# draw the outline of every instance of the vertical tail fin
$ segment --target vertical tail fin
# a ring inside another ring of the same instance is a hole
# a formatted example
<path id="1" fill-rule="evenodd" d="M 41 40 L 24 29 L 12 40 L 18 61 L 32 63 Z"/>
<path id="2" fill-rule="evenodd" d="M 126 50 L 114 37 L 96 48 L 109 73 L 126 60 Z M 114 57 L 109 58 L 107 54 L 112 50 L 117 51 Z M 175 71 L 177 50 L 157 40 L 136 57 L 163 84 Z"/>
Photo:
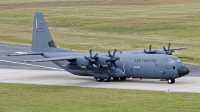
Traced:
<path id="1" fill-rule="evenodd" d="M 32 44 L 31 51 L 38 52 L 46 52 L 51 51 L 51 49 L 56 47 L 49 31 L 48 26 L 47 26 L 44 18 L 42 13 L 40 12 L 36 12 L 34 17 L 33 26 Z"/>

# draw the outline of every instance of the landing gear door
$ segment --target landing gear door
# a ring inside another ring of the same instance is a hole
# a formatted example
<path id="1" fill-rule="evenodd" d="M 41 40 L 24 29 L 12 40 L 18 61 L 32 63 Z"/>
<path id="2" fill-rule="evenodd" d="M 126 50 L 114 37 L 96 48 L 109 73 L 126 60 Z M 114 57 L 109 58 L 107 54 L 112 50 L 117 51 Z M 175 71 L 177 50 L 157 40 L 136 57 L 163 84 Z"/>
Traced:
<path id="1" fill-rule="evenodd" d="M 160 70 L 159 68 L 159 64 L 156 63 L 154 68 L 155 72 L 156 75 L 159 71 L 160 73 L 161 74 L 165 74 L 165 71 L 164 70 Z"/>
<path id="2" fill-rule="evenodd" d="M 155 73 L 155 77 L 165 77 L 166 75 L 166 69 L 161 66 L 159 65 L 161 64 L 155 63 L 154 68 L 154 73 L 155 71 L 154 75 Z"/>

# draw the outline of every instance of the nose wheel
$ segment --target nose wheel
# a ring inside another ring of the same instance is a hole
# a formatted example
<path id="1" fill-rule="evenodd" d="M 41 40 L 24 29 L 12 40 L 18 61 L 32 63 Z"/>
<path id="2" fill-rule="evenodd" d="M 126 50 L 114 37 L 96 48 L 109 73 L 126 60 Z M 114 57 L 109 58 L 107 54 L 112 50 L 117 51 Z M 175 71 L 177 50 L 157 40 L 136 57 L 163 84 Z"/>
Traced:
<path id="1" fill-rule="evenodd" d="M 169 79 L 166 81 L 170 84 L 171 84 L 175 83 L 175 79 Z"/>

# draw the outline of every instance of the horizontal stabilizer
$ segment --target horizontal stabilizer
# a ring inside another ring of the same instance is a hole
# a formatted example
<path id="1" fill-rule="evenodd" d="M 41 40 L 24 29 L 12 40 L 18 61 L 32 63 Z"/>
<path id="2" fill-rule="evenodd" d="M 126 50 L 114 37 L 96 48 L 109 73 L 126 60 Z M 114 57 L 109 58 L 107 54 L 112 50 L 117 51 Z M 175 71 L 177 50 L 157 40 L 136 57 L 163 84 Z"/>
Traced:
<path id="1" fill-rule="evenodd" d="M 156 52 L 151 54 L 166 54 L 166 52 L 163 48 L 160 48 L 156 49 L 151 49 L 151 51 L 155 51 Z M 134 50 L 130 51 L 123 51 L 123 53 L 125 53 L 130 54 L 128 53 L 133 54 L 137 54 L 144 53 L 144 50 Z M 185 47 L 172 47 L 174 48 L 170 48 L 169 51 L 173 51 L 172 52 L 176 50 L 183 50 L 187 48 Z"/>
<path id="2" fill-rule="evenodd" d="M 172 47 L 174 48 L 170 48 L 170 50 L 179 50 L 186 49 L 186 47 Z"/>
<path id="3" fill-rule="evenodd" d="M 10 54 L 7 56 L 18 56 L 31 55 L 42 55 L 44 53 L 40 52 L 15 52 L 14 54 Z"/>
<path id="4" fill-rule="evenodd" d="M 177 58 L 181 58 L 192 59 L 196 59 L 192 57 L 179 57 Z"/>
<path id="5" fill-rule="evenodd" d="M 182 50 L 187 48 L 185 47 L 173 47 L 169 49 L 170 51 L 177 50 Z M 151 50 L 160 51 L 164 51 L 164 49 L 162 48 L 160 49 L 153 49 Z"/>
<path id="6" fill-rule="evenodd" d="M 76 59 L 74 56 L 64 56 L 62 57 L 47 58 L 39 59 L 30 60 L 26 60 L 26 62 L 41 62 L 54 61 L 64 61 L 62 60 L 72 61 Z"/>

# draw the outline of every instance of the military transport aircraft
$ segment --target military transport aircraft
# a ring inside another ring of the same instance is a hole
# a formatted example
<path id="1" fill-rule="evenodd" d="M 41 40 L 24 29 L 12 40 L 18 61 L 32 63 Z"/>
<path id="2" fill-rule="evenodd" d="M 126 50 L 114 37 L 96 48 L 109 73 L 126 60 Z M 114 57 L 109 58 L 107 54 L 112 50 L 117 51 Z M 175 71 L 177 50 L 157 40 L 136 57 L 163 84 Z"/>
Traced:
<path id="1" fill-rule="evenodd" d="M 190 72 L 188 68 L 184 66 L 180 59 L 176 56 L 173 56 L 172 53 L 175 50 L 185 49 L 185 47 L 170 48 L 170 43 L 167 48 L 164 47 L 160 49 L 156 49 L 152 50 L 150 44 L 149 50 L 145 50 L 123 51 L 117 52 L 116 49 L 111 53 L 109 49 L 107 53 L 93 53 L 92 50 L 89 50 L 89 53 L 85 52 L 79 52 L 67 49 L 64 49 L 56 47 L 50 33 L 43 16 L 42 12 L 36 12 L 34 18 L 33 27 L 32 44 L 30 52 L 17 52 L 14 54 L 10 54 L 9 56 L 37 55 L 40 55 L 46 58 L 40 59 L 26 60 L 26 62 L 42 62 L 51 61 L 60 67 L 73 74 L 83 76 L 93 76 L 98 82 L 103 81 L 108 83 L 112 77 L 114 81 L 115 80 L 126 80 L 126 78 L 134 78 L 159 79 L 168 81 L 169 84 L 173 84 L 176 78 L 179 78 L 186 75 Z"/>

